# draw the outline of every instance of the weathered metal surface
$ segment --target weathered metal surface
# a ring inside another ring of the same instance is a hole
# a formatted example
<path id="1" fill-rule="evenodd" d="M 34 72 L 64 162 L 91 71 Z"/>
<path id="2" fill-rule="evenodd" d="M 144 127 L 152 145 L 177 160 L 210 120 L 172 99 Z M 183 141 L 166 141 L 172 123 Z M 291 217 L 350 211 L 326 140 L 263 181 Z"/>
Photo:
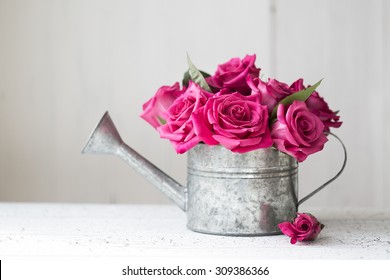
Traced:
<path id="1" fill-rule="evenodd" d="M 297 179 L 298 165 L 295 159 L 272 148 L 258 150 L 243 154 L 234 153 L 221 146 L 211 146 L 200 144 L 188 152 L 188 203 L 187 208 L 188 228 L 198 232 L 223 235 L 268 235 L 281 233 L 277 223 L 294 219 L 297 208 Z"/>

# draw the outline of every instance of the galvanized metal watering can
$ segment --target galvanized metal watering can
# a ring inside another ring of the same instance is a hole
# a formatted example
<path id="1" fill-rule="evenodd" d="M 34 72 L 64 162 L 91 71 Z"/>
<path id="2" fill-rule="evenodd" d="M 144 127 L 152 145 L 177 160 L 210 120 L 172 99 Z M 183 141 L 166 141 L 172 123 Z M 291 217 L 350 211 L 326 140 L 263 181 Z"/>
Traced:
<path id="1" fill-rule="evenodd" d="M 187 169 L 188 167 L 187 186 L 182 186 L 123 142 L 107 111 L 96 127 L 82 152 L 88 154 L 106 154 L 117 155 L 141 174 L 187 214 L 187 227 L 191 230 L 204 233 L 221 235 L 250 236 L 280 234 L 278 223 L 291 220 L 295 217 L 299 205 L 311 197 L 339 176 L 345 167 L 347 156 L 345 146 L 337 136 L 333 135 L 342 144 L 344 151 L 344 162 L 340 171 L 330 180 L 302 199 L 298 201 L 298 163 L 294 158 L 273 148 L 261 149 L 247 153 L 241 154 L 234 153 L 221 146 L 211 146 L 200 144 L 188 151 Z"/>

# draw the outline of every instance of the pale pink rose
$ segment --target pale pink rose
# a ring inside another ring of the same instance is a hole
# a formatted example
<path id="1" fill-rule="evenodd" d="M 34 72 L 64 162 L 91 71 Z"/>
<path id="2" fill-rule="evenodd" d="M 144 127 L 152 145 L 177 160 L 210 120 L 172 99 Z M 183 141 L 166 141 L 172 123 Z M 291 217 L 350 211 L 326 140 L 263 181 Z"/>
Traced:
<path id="1" fill-rule="evenodd" d="M 228 90 L 222 90 L 207 101 L 205 106 L 195 111 L 193 120 L 195 132 L 204 143 L 211 145 L 219 144 L 234 152 L 243 153 L 262 148 L 270 147 L 272 142 L 268 125 L 268 112 L 267 107 L 259 104 L 259 96 L 255 95 L 245 96 L 237 92 L 228 95 Z"/>
<path id="2" fill-rule="evenodd" d="M 259 76 L 260 69 L 255 66 L 256 55 L 247 55 L 244 59 L 236 58 L 232 58 L 227 62 L 218 66 L 217 70 L 214 75 L 206 79 L 207 83 L 213 88 L 217 90 L 217 91 L 223 88 L 229 89 L 233 92 L 237 91 L 238 92 L 244 95 L 249 95 L 251 91 L 246 81 L 246 77 L 249 75 L 254 78 Z"/>
<path id="3" fill-rule="evenodd" d="M 192 113 L 203 106 L 212 94 L 207 92 L 200 88 L 197 84 L 190 81 L 188 87 L 185 92 L 176 99 L 166 112 L 164 116 L 167 123 L 157 128 L 161 138 L 169 139 L 174 147 L 177 153 L 183 153 L 194 147 L 194 146 L 200 142 L 199 136 L 195 134 L 193 127 L 193 122 Z"/>
<path id="4" fill-rule="evenodd" d="M 172 104 L 183 92 L 183 90 L 181 90 L 178 81 L 174 85 L 170 86 L 163 86 L 159 88 L 156 94 L 143 105 L 143 111 L 140 116 L 155 128 L 159 127 L 165 122 L 164 115 L 166 111 Z"/>
<path id="5" fill-rule="evenodd" d="M 271 132 L 271 136 L 274 142 L 274 146 L 279 150 L 292 156 L 300 162 L 304 161 L 308 155 L 315 153 L 323 149 L 324 145 L 328 140 L 324 133 L 324 125 L 320 119 L 314 114 L 309 111 L 305 103 L 301 101 L 294 101 L 291 105 L 287 107 L 282 104 L 279 105 L 277 112 L 277 119 L 272 126 Z"/>
<path id="6" fill-rule="evenodd" d="M 343 122 L 339 121 L 340 117 L 337 116 L 337 112 L 332 111 L 329 107 L 326 101 L 321 97 L 317 91 L 314 91 L 308 99 L 306 100 L 306 104 L 309 110 L 320 118 L 323 123 L 325 127 L 324 131 L 329 131 L 331 127 L 337 128 L 341 126 Z M 303 83 L 303 79 L 299 79 L 293 83 L 289 88 L 294 92 L 300 91 L 306 88 Z"/>
<path id="7" fill-rule="evenodd" d="M 297 217 L 293 221 L 292 223 L 288 222 L 283 222 L 278 225 L 283 234 L 287 235 L 291 238 L 290 240 L 291 244 L 295 244 L 298 241 L 311 241 L 316 239 L 318 235 L 325 226 L 319 222 L 313 215 L 304 213 L 297 213 Z"/>
<path id="8" fill-rule="evenodd" d="M 247 84 L 251 89 L 253 94 L 260 94 L 260 104 L 267 106 L 269 112 L 272 112 L 275 106 L 283 99 L 293 93 L 290 89 L 288 85 L 279 81 L 275 79 L 269 79 L 265 82 L 258 78 L 252 78 L 247 75 Z"/>

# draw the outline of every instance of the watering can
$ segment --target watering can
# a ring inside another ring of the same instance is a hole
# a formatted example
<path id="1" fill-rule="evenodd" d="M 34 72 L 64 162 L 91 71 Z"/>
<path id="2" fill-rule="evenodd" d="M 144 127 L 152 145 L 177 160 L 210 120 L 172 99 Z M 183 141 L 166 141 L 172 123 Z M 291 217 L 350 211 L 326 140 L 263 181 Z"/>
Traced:
<path id="1" fill-rule="evenodd" d="M 273 148 L 260 149 L 242 154 L 234 153 L 221 146 L 209 146 L 205 144 L 199 144 L 188 151 L 187 164 L 187 186 L 181 185 L 123 142 L 108 112 L 106 112 L 91 135 L 82 153 L 87 154 L 105 154 L 118 156 L 137 171 L 147 180 L 158 189 L 187 214 L 187 227 L 193 231 L 210 234 L 236 236 L 259 236 L 280 234 L 278 223 L 291 220 L 295 217 L 299 205 L 311 197 L 338 177 L 342 172 L 345 166 L 347 157 L 345 146 L 339 138 L 332 134 L 341 143 L 344 150 L 344 162 L 341 169 L 334 177 L 302 199 L 298 200 L 298 163 L 294 158 Z"/>

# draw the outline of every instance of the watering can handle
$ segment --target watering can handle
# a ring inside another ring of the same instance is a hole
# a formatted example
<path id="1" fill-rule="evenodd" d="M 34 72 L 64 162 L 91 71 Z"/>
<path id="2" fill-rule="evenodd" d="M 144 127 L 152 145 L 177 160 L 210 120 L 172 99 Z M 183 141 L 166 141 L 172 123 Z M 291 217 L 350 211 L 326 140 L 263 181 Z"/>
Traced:
<path id="1" fill-rule="evenodd" d="M 344 153 L 344 159 L 343 164 L 341 168 L 337 174 L 332 178 L 316 189 L 312 192 L 305 196 L 305 197 L 298 201 L 298 206 L 313 196 L 332 182 L 337 178 L 339 177 L 339 176 L 343 171 L 346 165 L 347 159 L 347 153 L 346 148 L 344 144 L 340 138 L 334 134 L 330 132 L 328 134 L 333 136 L 334 137 L 339 141 L 342 146 Z"/>

